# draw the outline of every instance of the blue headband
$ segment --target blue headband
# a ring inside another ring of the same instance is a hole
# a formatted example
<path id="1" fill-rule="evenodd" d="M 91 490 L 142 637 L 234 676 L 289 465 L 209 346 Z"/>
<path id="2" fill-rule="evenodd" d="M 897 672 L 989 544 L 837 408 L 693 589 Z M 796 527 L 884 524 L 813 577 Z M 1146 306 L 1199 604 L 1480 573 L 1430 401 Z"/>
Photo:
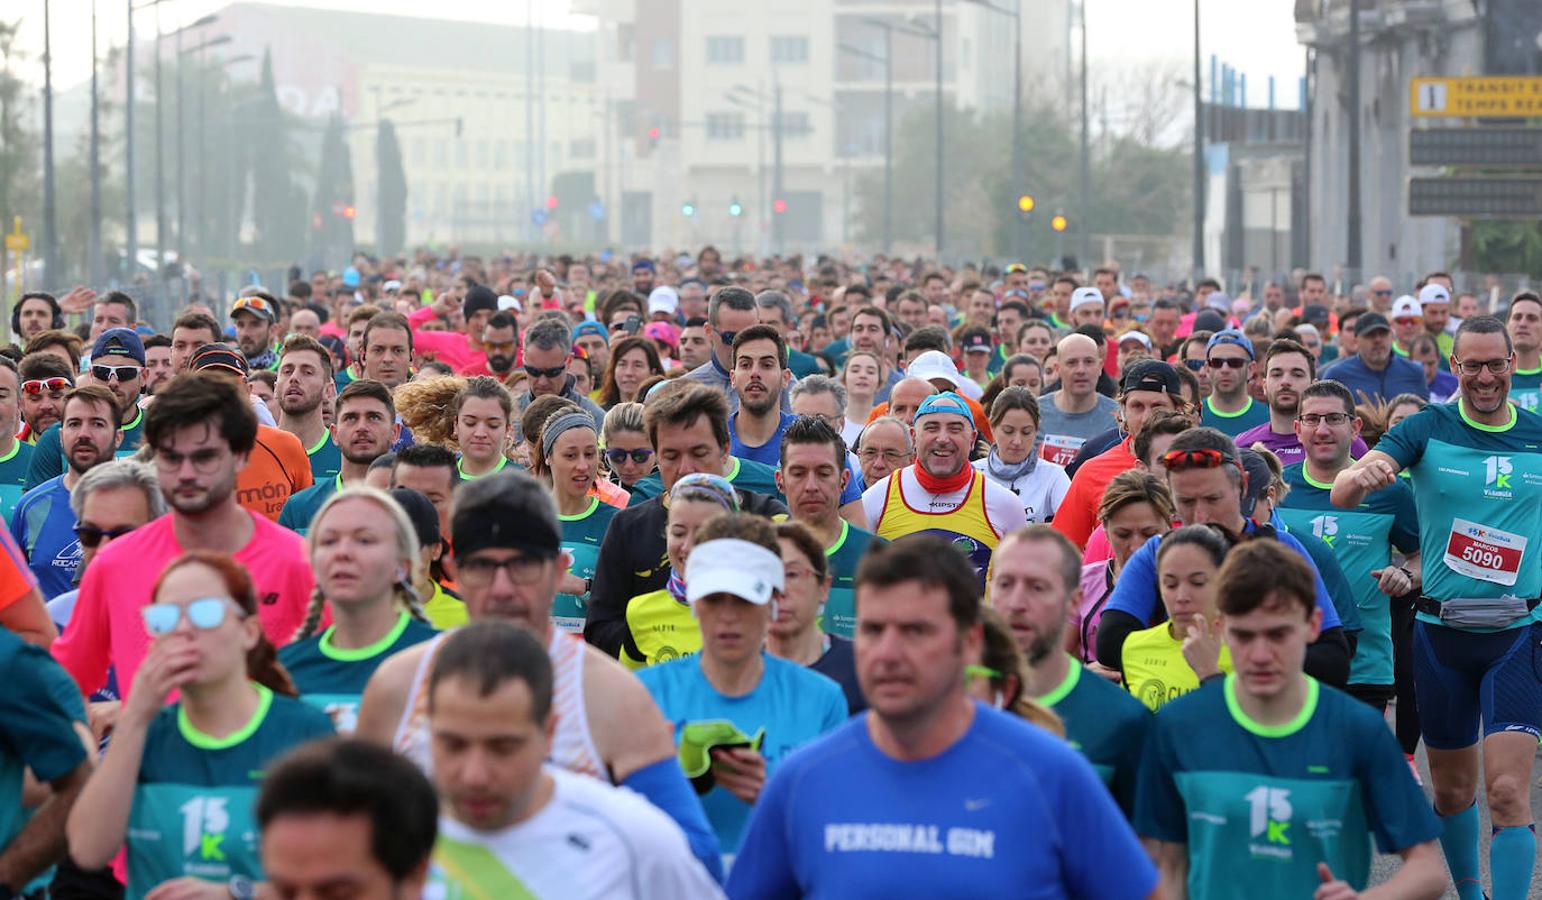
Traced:
<path id="1" fill-rule="evenodd" d="M 924 416 L 931 414 L 953 414 L 962 416 L 972 424 L 973 420 L 972 412 L 961 396 L 954 392 L 949 391 L 932 395 L 926 398 L 917 409 L 914 419 L 917 423 Z"/>

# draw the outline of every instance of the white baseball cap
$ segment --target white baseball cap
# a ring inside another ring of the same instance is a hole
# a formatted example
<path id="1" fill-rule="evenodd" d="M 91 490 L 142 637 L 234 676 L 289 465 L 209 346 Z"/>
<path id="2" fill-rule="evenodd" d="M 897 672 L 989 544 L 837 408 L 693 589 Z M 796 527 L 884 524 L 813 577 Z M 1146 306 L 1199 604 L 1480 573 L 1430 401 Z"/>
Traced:
<path id="1" fill-rule="evenodd" d="M 955 388 L 959 388 L 961 380 L 955 365 L 947 355 L 941 351 L 931 350 L 919 354 L 905 369 L 905 375 L 928 381 L 935 379 L 943 379 Z"/>
<path id="2" fill-rule="evenodd" d="M 658 312 L 662 312 L 672 315 L 677 311 L 679 303 L 678 292 L 671 286 L 658 286 L 651 291 L 648 298 L 648 311 L 650 315 Z"/>
<path id="3" fill-rule="evenodd" d="M 1438 283 L 1429 283 L 1419 290 L 1418 301 L 1421 306 L 1434 303 L 1445 304 L 1450 304 L 1450 295 L 1448 290 L 1442 285 Z"/>
<path id="4" fill-rule="evenodd" d="M 780 556 L 753 542 L 732 538 L 711 540 L 693 547 L 686 563 L 686 598 L 691 604 L 713 594 L 727 593 L 756 605 L 765 605 L 771 601 L 773 593 L 785 590 L 785 568 Z"/>
<path id="5" fill-rule="evenodd" d="M 516 296 L 506 294 L 500 295 L 497 299 L 497 306 L 499 311 L 513 310 L 517 312 L 522 312 L 522 305 L 520 300 Z"/>
<path id="6" fill-rule="evenodd" d="M 1081 306 L 1093 303 L 1104 304 L 1104 299 L 1100 291 L 1093 287 L 1083 287 L 1074 289 L 1069 308 L 1072 312 Z"/>
<path id="7" fill-rule="evenodd" d="M 1139 343 L 1149 350 L 1153 349 L 1152 340 L 1147 334 L 1137 329 L 1132 329 L 1125 332 L 1118 337 L 1116 346 L 1122 346 L 1125 342 L 1132 341 Z"/>
<path id="8" fill-rule="evenodd" d="M 1395 300 L 1391 309 L 1391 315 L 1392 319 L 1403 318 L 1422 318 L 1422 309 L 1419 301 L 1411 295 L 1403 295 Z"/>

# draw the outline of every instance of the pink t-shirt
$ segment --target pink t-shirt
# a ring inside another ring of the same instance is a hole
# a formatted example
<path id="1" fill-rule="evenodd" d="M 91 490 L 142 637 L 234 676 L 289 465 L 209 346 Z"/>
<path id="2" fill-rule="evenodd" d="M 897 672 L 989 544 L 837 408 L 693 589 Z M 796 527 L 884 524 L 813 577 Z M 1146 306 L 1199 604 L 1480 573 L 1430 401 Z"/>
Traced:
<path id="1" fill-rule="evenodd" d="M 425 307 L 409 314 L 408 319 L 413 329 L 413 350 L 415 354 L 445 362 L 458 372 L 475 364 L 478 354 L 485 362 L 485 354 L 471 349 L 466 334 L 455 332 L 440 332 L 419 330 L 422 324 L 436 317 L 435 311 L 430 307 Z"/>
<path id="2" fill-rule="evenodd" d="M 55 658 L 75 679 L 86 696 L 104 686 L 109 665 L 114 666 L 121 695 L 126 698 L 150 644 L 139 609 L 151 601 L 151 591 L 165 566 L 184 553 L 175 536 L 171 512 L 104 546 L 85 571 L 75 607 L 64 633 L 50 648 Z M 253 513 L 254 532 L 246 545 L 233 556 L 253 578 L 263 630 L 276 647 L 288 644 L 305 617 L 314 583 L 302 537 Z"/>

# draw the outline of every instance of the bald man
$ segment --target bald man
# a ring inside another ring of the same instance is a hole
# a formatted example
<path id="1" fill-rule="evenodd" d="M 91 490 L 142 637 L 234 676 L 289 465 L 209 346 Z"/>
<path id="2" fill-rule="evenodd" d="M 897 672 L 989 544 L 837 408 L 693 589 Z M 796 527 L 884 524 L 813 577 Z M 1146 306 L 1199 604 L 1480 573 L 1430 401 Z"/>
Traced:
<path id="1" fill-rule="evenodd" d="M 931 382 L 915 377 L 905 377 L 895 384 L 891 392 L 889 402 L 889 413 L 909 425 L 913 424 L 915 414 L 920 405 L 927 397 L 938 393 L 938 389 Z"/>
<path id="2" fill-rule="evenodd" d="M 1085 441 L 1116 427 L 1117 402 L 1097 392 L 1098 378 L 1103 366 L 1103 355 L 1092 338 L 1079 334 L 1072 334 L 1060 339 L 1055 353 L 1059 363 L 1060 389 L 1040 399 L 1041 414 L 1040 431 L 1043 437 L 1041 453 L 1046 460 L 1063 466 L 1071 461 Z"/>

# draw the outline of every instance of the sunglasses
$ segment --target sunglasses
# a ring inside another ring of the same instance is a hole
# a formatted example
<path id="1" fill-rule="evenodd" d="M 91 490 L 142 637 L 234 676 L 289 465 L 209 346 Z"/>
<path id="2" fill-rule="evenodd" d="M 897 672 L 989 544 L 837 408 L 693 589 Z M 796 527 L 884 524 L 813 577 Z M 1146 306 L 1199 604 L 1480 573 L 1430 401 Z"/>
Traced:
<path id="1" fill-rule="evenodd" d="M 640 465 L 648 461 L 653 456 L 653 450 L 649 448 L 641 448 L 628 451 L 623 449 L 610 449 L 605 451 L 605 457 L 612 466 L 621 466 L 629 457 L 633 463 Z"/>
<path id="2" fill-rule="evenodd" d="M 53 392 L 66 391 L 73 387 L 69 379 L 62 377 L 52 377 L 44 379 L 29 380 L 21 382 L 20 387 L 22 393 L 32 396 L 39 396 L 46 392 Z"/>
<path id="3" fill-rule="evenodd" d="M 721 340 L 724 345 L 730 346 L 733 344 L 738 332 L 734 331 L 722 331 L 718 333 Z"/>
<path id="4" fill-rule="evenodd" d="M 1412 326 L 1420 323 L 1421 319 L 1414 317 L 1398 317 L 1393 320 L 1395 324 L 1402 326 Z"/>
<path id="5" fill-rule="evenodd" d="M 232 305 L 231 314 L 244 310 L 255 311 L 265 315 L 272 315 L 272 308 L 266 299 L 258 296 L 241 297 Z"/>
<path id="6" fill-rule="evenodd" d="M 540 368 L 526 364 L 524 369 L 528 376 L 532 378 L 557 378 L 564 375 L 567 370 L 565 364 L 547 368 Z"/>
<path id="7" fill-rule="evenodd" d="M 89 549 L 94 549 L 105 539 L 111 540 L 116 539 L 133 531 L 138 526 L 125 526 L 117 528 L 104 530 L 90 525 L 76 525 L 74 530 L 81 545 Z"/>
<path id="8" fill-rule="evenodd" d="M 1218 370 L 1223 368 L 1242 369 L 1248 364 L 1249 360 L 1241 358 L 1210 358 L 1206 362 L 1209 367 Z"/>
<path id="9" fill-rule="evenodd" d="M 1374 296 L 1392 296 L 1394 292 L 1390 289 L 1378 289 L 1373 291 Z"/>
<path id="10" fill-rule="evenodd" d="M 1192 371 L 1198 372 L 1206 367 L 1206 360 L 1202 359 L 1183 359 L 1184 365 Z"/>
<path id="11" fill-rule="evenodd" d="M 115 381 L 124 382 L 137 378 L 142 370 L 138 365 L 124 365 L 118 366 L 93 364 L 91 370 L 94 379 L 101 382 Z"/>
<path id="12" fill-rule="evenodd" d="M 217 628 L 225 621 L 232 602 L 225 598 L 207 597 L 193 600 L 185 606 L 172 603 L 153 603 L 142 608 L 142 616 L 148 633 L 153 637 L 159 637 L 173 632 L 184 616 L 196 629 L 208 631 Z"/>
<path id="13" fill-rule="evenodd" d="M 1236 458 L 1219 450 L 1211 449 L 1195 449 L 1193 450 L 1169 450 L 1162 458 L 1164 467 L 1169 470 L 1182 470 L 1192 468 L 1214 469 L 1227 465 L 1240 465 Z"/>

